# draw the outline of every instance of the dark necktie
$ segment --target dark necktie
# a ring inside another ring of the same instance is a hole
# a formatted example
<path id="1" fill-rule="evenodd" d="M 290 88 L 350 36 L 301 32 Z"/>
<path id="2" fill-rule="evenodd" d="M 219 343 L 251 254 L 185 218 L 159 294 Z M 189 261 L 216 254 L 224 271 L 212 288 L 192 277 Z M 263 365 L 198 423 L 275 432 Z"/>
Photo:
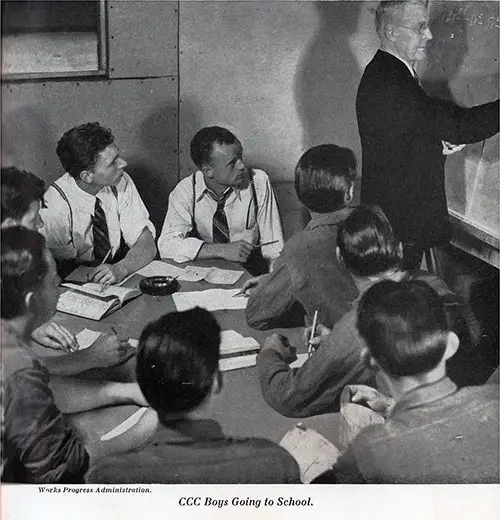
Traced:
<path id="1" fill-rule="evenodd" d="M 229 243 L 230 241 L 229 229 L 226 215 L 224 210 L 224 206 L 227 199 L 233 190 L 229 188 L 217 201 L 217 208 L 214 214 L 213 219 L 213 243 Z"/>
<path id="2" fill-rule="evenodd" d="M 94 251 L 94 259 L 100 263 L 105 259 L 111 249 L 109 240 L 108 229 L 105 213 L 102 208 L 100 200 L 96 196 L 95 203 L 94 214 L 91 218 L 93 229 Z"/>

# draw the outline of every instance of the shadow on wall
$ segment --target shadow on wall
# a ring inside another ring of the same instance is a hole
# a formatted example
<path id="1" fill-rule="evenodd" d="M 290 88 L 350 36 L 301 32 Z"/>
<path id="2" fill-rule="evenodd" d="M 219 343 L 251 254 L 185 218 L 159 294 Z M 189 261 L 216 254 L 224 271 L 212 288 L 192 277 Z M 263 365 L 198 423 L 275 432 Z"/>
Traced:
<path id="1" fill-rule="evenodd" d="M 1 161 L 3 167 L 12 165 L 31 172 L 44 179 L 47 186 L 61 175 L 62 171 L 55 149 L 58 137 L 53 132 L 49 124 L 34 107 L 27 106 L 13 111 L 4 110 L 2 114 L 2 128 Z"/>
<path id="2" fill-rule="evenodd" d="M 192 174 L 196 168 L 190 157 L 190 143 L 195 134 L 204 126 L 226 126 L 219 121 L 210 121 L 203 125 L 199 114 L 203 113 L 199 107 L 188 98 L 183 97 L 180 101 L 179 116 L 179 173 L 178 180 Z"/>
<path id="3" fill-rule="evenodd" d="M 360 2 L 336 1 L 338 2 L 316 2 L 315 6 L 318 12 L 319 27 L 303 56 L 296 74 L 295 89 L 295 97 L 304 132 L 303 143 L 304 149 L 327 142 L 351 148 L 356 154 L 360 163 L 360 145 L 355 110 L 355 101 L 357 89 L 362 73 L 349 44 L 349 38 L 357 31 L 358 21 L 362 7 Z"/>

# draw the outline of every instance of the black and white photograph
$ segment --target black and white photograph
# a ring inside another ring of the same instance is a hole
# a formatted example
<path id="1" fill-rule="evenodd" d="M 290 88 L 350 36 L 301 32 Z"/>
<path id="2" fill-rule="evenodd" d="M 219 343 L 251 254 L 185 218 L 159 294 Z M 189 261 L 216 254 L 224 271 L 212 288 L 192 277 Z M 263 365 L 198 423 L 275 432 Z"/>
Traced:
<path id="1" fill-rule="evenodd" d="M 306 518 L 491 520 L 500 509 L 499 291 L 500 243 L 500 1 L 352 0 L 1 0 L 1 494 L 0 516 L 6 520 L 135 520 L 146 513 L 150 520 L 206 518 L 302 519 Z"/>

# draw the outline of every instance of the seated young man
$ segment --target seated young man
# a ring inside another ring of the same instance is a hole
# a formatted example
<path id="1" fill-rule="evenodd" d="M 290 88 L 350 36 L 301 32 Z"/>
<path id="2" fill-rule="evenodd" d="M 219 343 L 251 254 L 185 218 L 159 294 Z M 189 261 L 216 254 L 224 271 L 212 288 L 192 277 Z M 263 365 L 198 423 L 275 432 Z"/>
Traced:
<path id="1" fill-rule="evenodd" d="M 44 226 L 38 211 L 43 204 L 43 196 L 45 189 L 44 181 L 31 173 L 14 167 L 1 167 L 1 228 L 13 226 L 23 226 L 35 231 Z M 32 339 L 46 347 L 68 351 L 77 350 L 78 346 L 76 339 L 66 328 L 54 322 L 50 321 L 33 330 Z"/>
<path id="2" fill-rule="evenodd" d="M 351 150 L 331 144 L 327 144 L 310 148 L 300 159 L 295 170 L 295 186 L 298 198 L 310 212 L 311 219 L 306 228 L 289 239 L 274 265 L 271 273 L 249 281 L 242 289 L 250 294 L 246 311 L 246 320 L 251 327 L 259 329 L 300 326 L 304 324 L 304 313 L 311 321 L 316 310 L 324 326 L 331 327 L 349 310 L 350 304 L 357 296 L 357 289 L 347 269 L 336 257 L 338 224 L 347 218 L 350 211 L 346 206 L 352 199 L 356 166 L 355 157 Z"/>
<path id="3" fill-rule="evenodd" d="M 104 459 L 89 471 L 88 481 L 94 483 L 181 483 L 185 484 L 264 483 L 299 483 L 299 469 L 294 459 L 282 448 L 267 440 L 252 438 L 229 438 L 224 435 L 216 421 L 191 418 L 190 414 L 198 409 L 221 389 L 222 377 L 219 369 L 220 327 L 209 312 L 199 307 L 188 311 L 168 314 L 146 326 L 140 337 L 137 358 L 137 381 L 148 402 L 158 412 L 159 424 L 156 432 L 147 443 L 126 453 Z"/>
<path id="4" fill-rule="evenodd" d="M 156 256 L 155 230 L 145 206 L 131 178 L 124 170 L 127 164 L 121 156 L 110 129 L 104 128 L 96 122 L 83 124 L 68 130 L 57 144 L 57 154 L 66 173 L 50 186 L 45 194 L 46 207 L 40 211 L 45 226 L 41 230 L 61 272 L 66 274 L 80 264 L 95 266 L 91 274 L 91 281 L 110 284 L 121 282 L 128 274 L 142 268 Z"/>
<path id="5" fill-rule="evenodd" d="M 215 126 L 201 129 L 191 141 L 191 158 L 199 170 L 179 183 L 169 196 L 168 209 L 158 244 L 161 257 L 180 262 L 196 259 L 219 258 L 241 263 L 253 274 L 267 272 L 269 263 L 278 256 L 283 246 L 282 228 L 276 200 L 269 178 L 264 171 L 246 167 L 243 161 L 243 149 L 240 141 L 229 130 Z"/>
<path id="6" fill-rule="evenodd" d="M 136 383 L 108 383 L 75 379 L 52 379 L 42 361 L 33 354 L 29 345 L 29 338 L 34 328 L 48 320 L 54 314 L 58 295 L 58 278 L 54 261 L 45 244 L 44 238 L 38 233 L 23 227 L 12 227 L 1 230 L 1 336 L 3 412 L 2 459 L 4 463 L 2 480 L 6 482 L 27 483 L 81 483 L 89 464 L 110 453 L 127 449 L 143 441 L 145 435 L 153 429 L 156 423 L 154 411 L 148 411 L 134 430 L 113 441 L 102 442 L 88 433 L 85 440 L 80 440 L 64 418 L 63 413 L 75 413 L 121 403 L 136 403 L 142 406 L 148 406 Z"/>
<path id="7" fill-rule="evenodd" d="M 294 417 L 303 417 L 339 411 L 341 391 L 348 384 L 376 385 L 375 374 L 362 360 L 361 355 L 364 343 L 356 327 L 356 313 L 359 300 L 355 300 L 351 308 L 334 326 L 332 331 L 321 325 L 317 329 L 320 335 L 312 340 L 312 344 L 317 348 L 300 368 L 290 368 L 289 364 L 296 360 L 296 349 L 290 346 L 286 338 L 275 333 L 267 339 L 257 358 L 257 364 L 263 397 L 272 408 L 284 415 Z M 358 206 L 339 226 L 337 243 L 339 260 L 344 262 L 351 273 L 360 295 L 380 280 L 399 280 L 411 278 L 425 278 L 437 289 L 443 298 L 452 298 L 452 294 L 444 283 L 428 273 L 420 272 L 409 273 L 402 270 L 402 245 L 394 236 L 391 226 L 381 209 L 375 206 Z M 306 330 L 307 338 L 310 331 Z"/>
<path id="8" fill-rule="evenodd" d="M 75 375 L 94 368 L 110 367 L 125 362 L 127 358 L 132 356 L 133 352 L 122 349 L 115 335 L 103 335 L 89 348 L 83 351 L 77 352 L 79 345 L 73 334 L 63 326 L 53 321 L 49 321 L 32 330 L 31 339 L 45 347 L 72 352 L 70 356 L 47 357 L 44 361 L 46 367 L 52 375 Z M 43 203 L 44 182 L 32 173 L 12 167 L 1 168 L 1 198 L 2 202 L 1 229 L 20 225 L 35 231 L 44 226 L 38 211 Z"/>
<path id="9" fill-rule="evenodd" d="M 454 355 L 459 345 L 458 337 L 448 329 L 445 311 L 441 299 L 425 282 L 412 280 L 401 282 L 384 281 L 370 288 L 362 298 L 358 310 L 358 328 L 366 343 L 363 355 L 386 383 L 395 399 L 395 403 L 384 424 L 372 425 L 361 431 L 332 470 L 317 480 L 323 482 L 354 483 L 499 483 L 499 426 L 499 398 L 498 385 L 490 384 L 459 389 L 446 375 L 446 360 Z M 384 408 L 384 396 L 379 394 L 377 409 Z"/>

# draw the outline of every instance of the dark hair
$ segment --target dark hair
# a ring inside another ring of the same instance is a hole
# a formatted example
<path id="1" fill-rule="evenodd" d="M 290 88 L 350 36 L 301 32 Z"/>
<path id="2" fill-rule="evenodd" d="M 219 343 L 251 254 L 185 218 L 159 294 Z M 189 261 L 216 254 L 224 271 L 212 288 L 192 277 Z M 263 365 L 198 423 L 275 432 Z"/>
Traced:
<path id="1" fill-rule="evenodd" d="M 339 225 L 337 243 L 345 264 L 353 273 L 362 276 L 370 276 L 379 274 L 394 268 L 400 268 L 402 264 L 402 255 L 399 241 L 395 237 L 389 221 L 380 207 L 373 205 L 360 205 L 352 211 L 348 218 Z"/>
<path id="2" fill-rule="evenodd" d="M 295 188 L 299 199 L 309 210 L 321 213 L 326 213 L 335 211 L 345 206 L 345 197 L 354 182 L 356 174 L 356 160 L 354 154 L 350 149 L 337 146 L 333 144 L 325 144 L 308 149 L 302 156 L 295 169 Z"/>
<path id="3" fill-rule="evenodd" d="M 137 381 L 146 399 L 153 408 L 159 412 L 172 413 L 188 412 L 202 403 L 211 391 L 214 375 L 218 368 L 220 341 L 220 328 L 216 320 L 207 310 L 197 307 L 188 311 L 170 313 L 147 325 L 140 336 L 136 366 Z"/>
<path id="4" fill-rule="evenodd" d="M 81 172 L 85 170 L 92 169 L 95 165 L 97 158 L 97 154 L 114 142 L 114 137 L 110 129 L 102 127 L 98 122 L 81 124 L 73 128 L 64 133 L 57 145 L 56 152 L 64 169 L 75 178 L 78 178 Z"/>
<path id="5" fill-rule="evenodd" d="M 26 294 L 35 290 L 42 284 L 48 272 L 49 267 L 45 258 L 46 247 L 44 237 L 38 233 L 21 226 L 15 226 L 1 230 L 1 317 L 5 319 L 12 319 L 25 313 L 25 298 Z"/>
<path id="6" fill-rule="evenodd" d="M 1 170 L 1 222 L 3 223 L 6 219 L 11 218 L 17 221 L 21 220 L 29 210 L 31 204 L 35 201 L 43 201 L 43 197 L 45 189 L 44 181 L 28 171 L 22 170 L 15 167 L 3 167 Z"/>
<path id="7" fill-rule="evenodd" d="M 373 285 L 363 296 L 359 304 L 357 325 L 360 333 L 366 342 L 372 356 L 388 374 L 398 377 L 420 374 L 433 369 L 443 357 L 446 348 L 448 329 L 444 305 L 438 295 L 428 284 L 419 280 L 396 282 L 386 280 Z"/>
<path id="8" fill-rule="evenodd" d="M 201 168 L 210 163 L 214 142 L 220 145 L 224 144 L 229 145 L 233 144 L 238 140 L 234 134 L 228 130 L 224 128 L 216 126 L 206 127 L 198 131 L 191 141 L 190 146 L 191 159 L 198 168 Z"/>

